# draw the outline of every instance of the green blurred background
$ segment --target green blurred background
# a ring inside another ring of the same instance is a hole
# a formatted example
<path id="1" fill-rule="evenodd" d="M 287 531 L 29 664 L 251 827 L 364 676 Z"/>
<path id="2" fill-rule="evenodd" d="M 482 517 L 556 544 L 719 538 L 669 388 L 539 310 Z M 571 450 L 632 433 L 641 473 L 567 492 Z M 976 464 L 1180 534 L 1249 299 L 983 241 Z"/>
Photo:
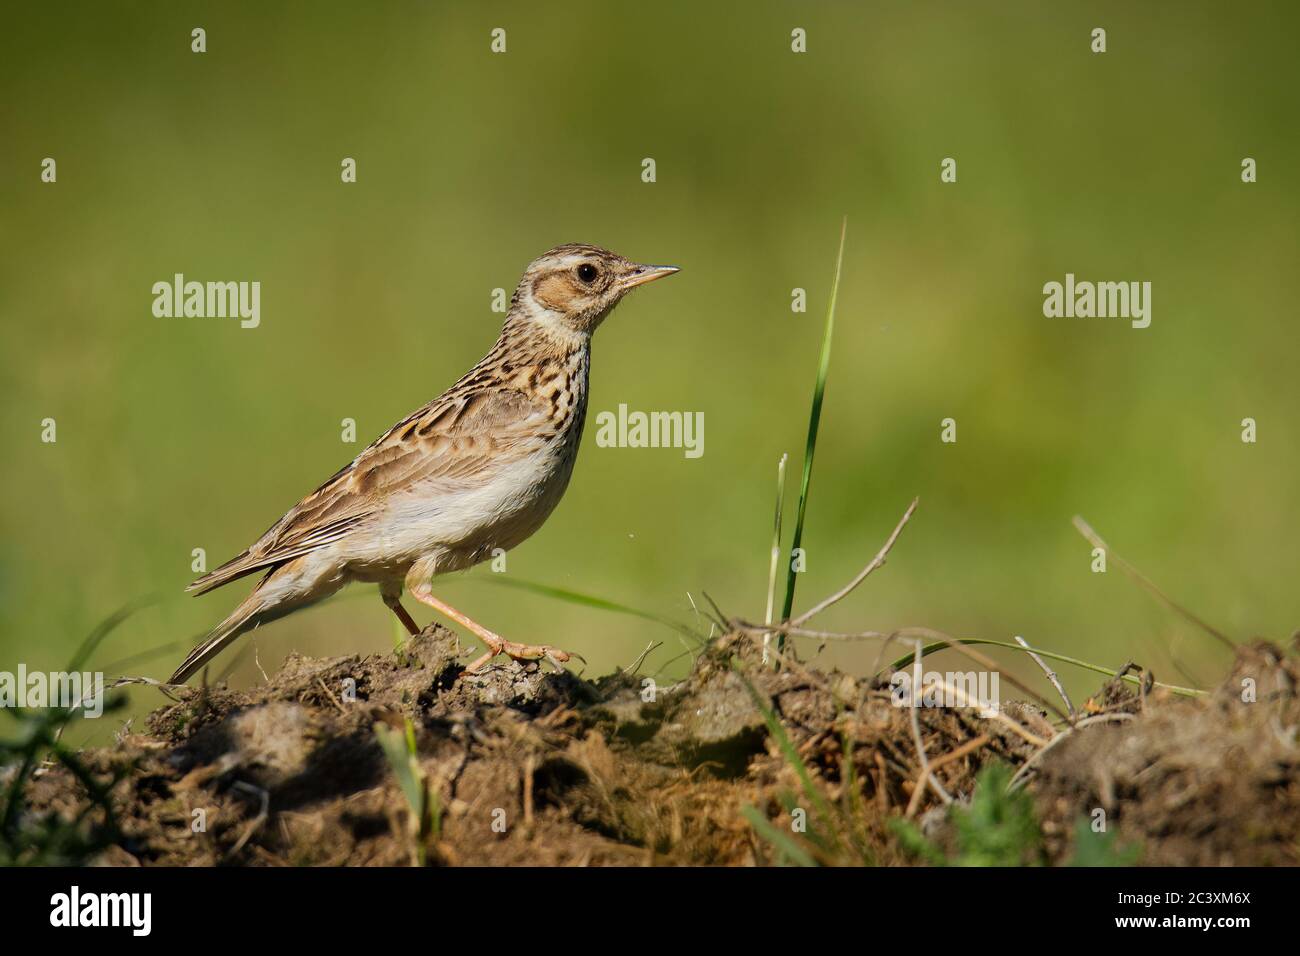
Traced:
<path id="1" fill-rule="evenodd" d="M 127 670 L 159 677 L 248 590 L 248 581 L 197 599 L 184 596 L 193 548 L 205 547 L 210 568 L 236 553 L 387 426 L 442 391 L 486 351 L 499 331 L 489 292 L 512 287 L 529 260 L 557 242 L 587 241 L 684 271 L 626 301 L 596 337 L 590 414 L 617 408 L 704 411 L 705 456 L 688 461 L 678 449 L 599 449 L 591 419 L 568 497 L 543 530 L 509 556 L 509 573 L 692 621 L 687 594 L 708 590 L 731 615 L 762 616 L 776 460 L 789 451 L 793 502 L 841 215 L 849 222 L 836 336 L 795 610 L 836 589 L 871 557 L 914 494 L 922 504 L 884 570 L 820 621 L 839 630 L 927 624 L 963 636 L 1012 637 L 1112 666 L 1134 657 L 1174 683 L 1216 680 L 1225 655 L 1118 573 L 1090 573 L 1090 548 L 1069 525 L 1077 512 L 1168 591 L 1235 636 L 1285 638 L 1297 625 L 1297 496 L 1298 106 L 1295 5 L 1204 3 L 291 4 L 219 3 L 29 4 L 8 10 L 0 47 L 0 331 L 5 459 L 0 554 L 0 669 L 59 667 L 90 628 L 128 600 L 159 591 L 163 602 L 134 616 L 97 654 L 98 665 L 175 643 Z M 632 661 L 652 639 L 666 642 L 646 666 L 652 672 L 682 650 L 668 629 L 483 583 L 483 566 L 442 586 L 441 595 L 505 635 L 579 651 L 595 675 Z M 258 631 L 258 657 L 268 671 L 292 648 L 320 656 L 391 648 L 395 625 L 371 586 Z M 1069 271 L 1083 279 L 1152 281 L 1153 323 L 1043 317 L 1041 287 Z M 151 285 L 178 272 L 202 280 L 261 280 L 263 322 L 153 317 Z M 874 643 L 829 647 L 818 659 L 861 673 L 877 659 Z M 1004 653 L 1009 669 L 1038 682 L 1032 663 Z M 940 159 L 957 158 L 958 183 L 940 183 Z M 1061 668 L 1079 695 L 1099 678 Z M 1259 183 L 1239 181 L 1244 156 L 1259 161 Z M 1108 29 L 1108 53 L 1089 52 L 1094 26 Z M 808 313 L 791 313 L 791 288 L 808 289 Z M 39 182 L 43 157 L 57 158 L 58 183 Z M 358 183 L 340 183 L 342 158 L 357 158 Z M 507 29 L 507 54 L 488 51 L 492 28 Z M 358 444 L 340 442 L 342 418 L 357 419 Z M 189 52 L 193 27 L 206 28 L 208 53 Z M 958 443 L 940 443 L 940 421 L 956 418 Z M 58 443 L 40 443 L 43 418 L 58 420 Z M 808 53 L 790 52 L 792 28 L 807 29 Z M 1245 416 L 1258 420 L 1258 444 L 1239 440 Z M 657 160 L 657 183 L 640 181 L 642 158 Z M 248 653 L 231 680 L 259 679 Z"/>

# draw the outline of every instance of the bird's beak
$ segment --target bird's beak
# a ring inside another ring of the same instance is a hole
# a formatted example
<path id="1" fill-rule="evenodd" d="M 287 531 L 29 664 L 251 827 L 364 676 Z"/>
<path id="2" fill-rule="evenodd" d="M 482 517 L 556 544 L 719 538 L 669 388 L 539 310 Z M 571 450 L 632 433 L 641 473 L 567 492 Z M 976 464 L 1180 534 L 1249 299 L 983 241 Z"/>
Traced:
<path id="1" fill-rule="evenodd" d="M 679 271 L 678 267 L 672 266 L 650 265 L 638 265 L 622 278 L 621 283 L 625 290 L 674 274 Z"/>

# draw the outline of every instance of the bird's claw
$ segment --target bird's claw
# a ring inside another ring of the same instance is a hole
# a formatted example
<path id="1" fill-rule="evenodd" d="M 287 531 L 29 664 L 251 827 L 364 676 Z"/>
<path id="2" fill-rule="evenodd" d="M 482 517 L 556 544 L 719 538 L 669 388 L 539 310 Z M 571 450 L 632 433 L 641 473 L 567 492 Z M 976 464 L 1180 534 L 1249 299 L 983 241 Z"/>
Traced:
<path id="1" fill-rule="evenodd" d="M 503 640 L 499 646 L 489 645 L 486 652 L 465 668 L 467 673 L 475 672 L 497 655 L 503 653 L 517 661 L 534 661 L 544 659 L 549 660 L 557 670 L 562 670 L 562 663 L 570 661 L 571 655 L 564 650 L 547 645 L 527 645 Z"/>

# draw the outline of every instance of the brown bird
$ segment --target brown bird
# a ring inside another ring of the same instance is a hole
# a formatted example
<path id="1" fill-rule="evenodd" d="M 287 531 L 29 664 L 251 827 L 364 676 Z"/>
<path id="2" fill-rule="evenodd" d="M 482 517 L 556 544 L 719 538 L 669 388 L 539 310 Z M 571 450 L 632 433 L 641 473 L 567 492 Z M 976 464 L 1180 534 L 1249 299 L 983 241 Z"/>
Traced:
<path id="1" fill-rule="evenodd" d="M 265 574 L 249 596 L 196 646 L 171 677 L 170 683 L 183 683 L 241 634 L 327 597 L 351 581 L 377 582 L 383 600 L 413 636 L 420 630 L 400 601 L 403 585 L 418 599 L 471 631 L 487 644 L 487 652 L 469 666 L 472 671 L 500 652 L 517 659 L 568 661 L 569 654 L 547 645 L 526 645 L 507 641 L 432 595 L 433 576 L 467 568 L 490 557 L 495 549 L 511 550 L 539 529 L 563 496 L 574 466 L 586 413 L 591 335 L 630 289 L 678 271 L 676 267 L 641 265 L 595 245 L 571 244 L 554 248 L 530 264 L 516 287 L 500 337 L 484 358 L 443 394 L 393 426 L 327 481 L 290 510 L 243 553 L 190 584 L 187 591 L 203 593 L 255 572 Z"/>

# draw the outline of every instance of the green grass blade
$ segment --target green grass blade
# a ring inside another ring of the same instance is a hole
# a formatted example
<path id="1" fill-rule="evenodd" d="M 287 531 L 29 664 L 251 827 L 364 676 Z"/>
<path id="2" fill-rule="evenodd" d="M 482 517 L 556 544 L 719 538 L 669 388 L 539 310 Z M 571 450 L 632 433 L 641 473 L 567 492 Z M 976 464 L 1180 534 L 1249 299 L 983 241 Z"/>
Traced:
<path id="1" fill-rule="evenodd" d="M 817 377 L 814 389 L 796 519 L 790 554 L 799 549 L 801 545 L 816 444 L 830 361 L 835 312 L 841 273 L 847 223 L 846 217 L 842 223 L 840 242 L 829 302 Z M 795 593 L 796 573 L 791 560 L 788 572 L 786 590 L 783 606 L 782 620 L 788 620 L 792 611 Z M 781 635 L 778 640 L 778 649 L 784 648 L 785 636 Z"/>
<path id="2" fill-rule="evenodd" d="M 705 641 L 699 634 L 688 626 L 665 616 L 595 596 L 523 579 L 494 575 L 490 577 L 474 577 L 467 580 L 489 583 L 514 588 L 576 605 L 634 617 L 654 622 L 674 630 L 701 644 Z"/>
<path id="3" fill-rule="evenodd" d="M 817 867 L 815 859 L 809 854 L 790 836 L 779 829 L 752 805 L 744 804 L 741 808 L 741 813 L 754 829 L 758 835 L 769 843 L 780 853 L 797 865 L 805 867 Z"/>
<path id="4" fill-rule="evenodd" d="M 784 758 L 797 775 L 805 795 L 809 800 L 831 839 L 838 843 L 838 837 L 836 833 L 834 816 L 829 805 L 812 780 L 811 772 L 793 744 L 780 721 L 758 690 L 744 673 L 739 663 L 733 660 L 732 667 L 744 685 L 756 708 L 760 713 L 767 727 L 769 734 L 777 744 Z"/>
<path id="5" fill-rule="evenodd" d="M 783 454 L 778 463 L 777 486 L 775 504 L 774 528 L 771 548 L 765 616 L 765 623 L 771 626 L 775 609 L 775 594 L 778 574 L 781 558 L 781 545 L 786 469 L 788 455 Z M 768 652 L 771 635 L 765 634 L 763 640 L 763 662 L 768 663 Z"/>
<path id="6" fill-rule="evenodd" d="M 160 597 L 151 594 L 131 601 L 100 622 L 83 641 L 74 654 L 67 667 L 67 671 L 79 671 L 100 644 L 121 624 L 137 611 L 160 602 Z"/>
<path id="7" fill-rule="evenodd" d="M 1033 647 L 1024 647 L 1018 644 L 990 639 L 976 638 L 954 639 L 952 643 L 964 645 L 990 645 L 1027 653 L 1031 651 L 1045 658 L 1072 665 L 1110 677 L 1115 677 L 1116 669 L 1094 664 L 1065 655 Z M 1206 691 L 1158 682 L 1153 685 L 1183 696 L 1196 697 L 1205 695 Z M 889 665 L 891 671 L 903 670 L 911 665 L 915 658 L 915 653 L 910 653 Z M 947 642 L 935 642 L 921 649 L 923 657 L 950 648 Z M 1135 685 L 1139 684 L 1139 677 L 1127 675 L 1122 679 Z"/>
<path id="8" fill-rule="evenodd" d="M 374 731 L 387 761 L 413 813 L 418 814 L 421 806 L 421 787 L 417 776 L 418 765 L 410 752 L 406 734 L 377 721 L 374 725 Z"/>

